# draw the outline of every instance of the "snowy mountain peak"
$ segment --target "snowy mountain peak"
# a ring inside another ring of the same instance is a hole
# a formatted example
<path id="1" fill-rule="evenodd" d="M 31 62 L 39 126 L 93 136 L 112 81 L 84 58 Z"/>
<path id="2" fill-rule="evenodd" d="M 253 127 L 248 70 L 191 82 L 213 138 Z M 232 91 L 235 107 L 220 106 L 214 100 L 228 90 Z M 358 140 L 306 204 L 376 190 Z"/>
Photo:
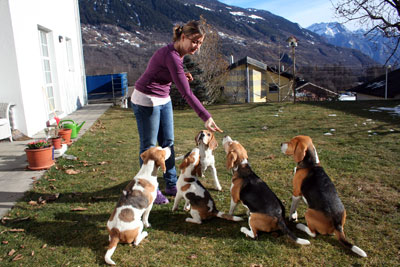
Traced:
<path id="1" fill-rule="evenodd" d="M 338 34 L 349 34 L 352 32 L 349 30 L 343 25 L 337 22 L 331 22 L 329 23 L 317 23 L 313 24 L 306 29 L 313 31 L 319 35 L 322 35 L 329 36 L 333 37 Z"/>
<path id="2" fill-rule="evenodd" d="M 319 23 L 311 25 L 307 29 L 319 35 L 327 41 L 327 42 L 336 46 L 350 48 L 358 50 L 365 54 L 369 56 L 377 62 L 384 64 L 387 58 L 390 53 L 390 47 L 394 47 L 393 40 L 386 39 L 384 36 L 377 34 L 372 38 L 368 38 L 364 36 L 365 30 L 361 29 L 353 31 L 348 30 L 345 26 L 337 22 L 333 22 L 331 23 Z M 400 51 L 395 54 L 396 59 L 400 56 Z"/>

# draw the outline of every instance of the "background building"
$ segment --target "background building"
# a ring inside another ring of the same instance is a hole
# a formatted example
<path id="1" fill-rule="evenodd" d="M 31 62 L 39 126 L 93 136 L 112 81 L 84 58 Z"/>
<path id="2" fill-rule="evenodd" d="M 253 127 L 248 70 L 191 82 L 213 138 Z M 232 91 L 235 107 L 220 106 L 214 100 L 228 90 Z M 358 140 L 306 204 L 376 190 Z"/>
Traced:
<path id="1" fill-rule="evenodd" d="M 257 102 L 280 101 L 288 101 L 292 99 L 292 75 L 285 73 L 279 73 L 279 71 L 269 67 L 265 64 L 249 57 L 245 57 L 234 63 L 229 66 L 229 74 L 224 89 L 224 95 L 226 100 L 230 103 L 244 103 Z"/>

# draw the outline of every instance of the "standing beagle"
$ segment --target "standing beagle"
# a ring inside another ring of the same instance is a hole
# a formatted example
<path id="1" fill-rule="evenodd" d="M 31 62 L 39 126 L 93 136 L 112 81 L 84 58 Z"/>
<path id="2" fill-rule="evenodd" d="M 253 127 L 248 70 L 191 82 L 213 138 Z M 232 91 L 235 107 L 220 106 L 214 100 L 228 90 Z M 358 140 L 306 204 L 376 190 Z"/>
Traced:
<path id="1" fill-rule="evenodd" d="M 231 190 L 231 201 L 230 214 L 232 214 L 239 201 L 248 209 L 249 217 L 248 221 L 250 229 L 242 226 L 241 232 L 252 238 L 256 238 L 258 231 L 270 232 L 280 230 L 297 244 L 306 245 L 311 243 L 307 240 L 298 238 L 290 231 L 285 222 L 285 209 L 281 202 L 265 182 L 260 179 L 252 170 L 248 162 L 248 158 L 247 153 L 243 146 L 238 142 L 232 140 L 229 136 L 223 137 L 223 144 L 226 154 L 226 166 L 233 171 Z"/>
<path id="2" fill-rule="evenodd" d="M 149 234 L 143 230 L 143 226 L 150 227 L 148 220 L 149 214 L 152 208 L 156 195 L 158 186 L 157 175 L 158 168 L 161 166 L 164 173 L 166 170 L 165 161 L 171 156 L 171 151 L 169 147 L 164 148 L 158 147 L 152 147 L 144 152 L 140 155 L 143 161 L 142 167 L 134 178 L 125 188 L 116 206 L 107 223 L 107 229 L 109 233 L 109 245 L 105 257 L 105 262 L 115 266 L 115 262 L 111 258 L 119 242 L 124 243 L 134 243 L 136 246 Z"/>
<path id="3" fill-rule="evenodd" d="M 226 214 L 217 210 L 215 203 L 207 189 L 203 186 L 196 176 L 199 172 L 200 166 L 200 149 L 195 148 L 185 156 L 183 161 L 179 166 L 181 173 L 177 182 L 177 192 L 172 211 L 176 211 L 178 207 L 179 202 L 183 197 L 185 200 L 184 210 L 190 210 L 191 218 L 186 218 L 186 222 L 201 224 L 203 220 L 216 217 L 234 221 L 242 221 L 242 218 Z"/>
<path id="4" fill-rule="evenodd" d="M 202 130 L 196 135 L 195 140 L 200 152 L 201 172 L 201 176 L 204 177 L 204 172 L 209 166 L 211 170 L 211 175 L 214 181 L 215 188 L 219 191 L 223 190 L 218 179 L 215 164 L 215 159 L 213 153 L 213 151 L 217 148 L 218 144 L 213 132 L 206 130 Z"/>
<path id="5" fill-rule="evenodd" d="M 338 239 L 343 245 L 362 257 L 367 257 L 366 253 L 358 247 L 353 245 L 346 240 L 343 228 L 345 223 L 346 215 L 346 211 L 338 195 L 334 185 L 320 164 L 317 152 L 310 137 L 301 135 L 295 137 L 288 142 L 281 144 L 281 149 L 284 154 L 288 155 L 292 155 L 297 165 L 293 180 L 293 193 L 289 219 L 297 220 L 297 207 L 301 197 L 308 206 L 305 216 L 307 226 L 300 223 L 295 226 L 305 232 L 311 237 L 315 237 L 317 232 L 321 234 L 335 234 Z"/>

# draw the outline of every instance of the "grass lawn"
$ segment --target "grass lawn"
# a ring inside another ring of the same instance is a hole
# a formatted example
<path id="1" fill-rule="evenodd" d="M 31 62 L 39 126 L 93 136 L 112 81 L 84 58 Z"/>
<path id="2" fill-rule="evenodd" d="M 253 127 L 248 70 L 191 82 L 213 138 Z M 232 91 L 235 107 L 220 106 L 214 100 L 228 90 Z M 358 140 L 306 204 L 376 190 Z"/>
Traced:
<path id="1" fill-rule="evenodd" d="M 291 182 L 294 160 L 280 152 L 280 144 L 299 134 L 308 135 L 312 137 L 322 164 L 333 181 L 347 211 L 345 230 L 348 240 L 361 248 L 368 254 L 368 258 L 361 258 L 342 247 L 334 236 L 318 236 L 312 239 L 296 229 L 294 224 L 288 224 L 296 235 L 310 240 L 311 246 L 298 246 L 281 233 L 261 233 L 257 240 L 252 240 L 240 232 L 240 227 L 247 226 L 247 216 L 244 208 L 240 204 L 234 213 L 246 219 L 242 222 L 231 222 L 216 218 L 197 226 L 184 221 L 188 215 L 183 210 L 183 201 L 177 212 L 171 213 L 173 197 L 168 205 L 154 206 L 149 218 L 152 227 L 148 229 L 149 235 L 138 247 L 120 243 L 112 258 L 119 266 L 399 266 L 400 258 L 400 116 L 393 116 L 388 111 L 373 112 L 378 107 L 396 107 L 400 101 L 378 102 L 278 103 L 267 104 L 221 105 L 208 107 L 216 122 L 226 133 L 217 135 L 219 146 L 215 153 L 218 176 L 224 191 L 215 192 L 209 170 L 202 182 L 209 189 L 219 210 L 227 212 L 230 204 L 229 192 L 231 175 L 225 168 L 225 154 L 222 147 L 222 138 L 226 134 L 239 141 L 247 150 L 253 170 L 263 179 L 282 201 L 288 213 L 292 192 Z M 138 137 L 135 120 L 130 109 L 110 108 L 85 135 L 71 146 L 66 153 L 79 157 L 76 161 L 62 159 L 39 180 L 35 180 L 33 189 L 12 209 L 0 225 L 0 266 L 92 266 L 105 265 L 104 256 L 108 243 L 106 223 L 124 187 L 138 171 Z M 175 110 L 175 149 L 177 155 L 182 155 L 195 147 L 194 136 L 205 126 L 192 110 Z M 298 210 L 300 222 L 304 222 L 305 205 L 301 203 Z M 165 187 L 160 170 L 159 179 L 161 189 Z M 58 199 L 50 199 L 57 194 Z"/>

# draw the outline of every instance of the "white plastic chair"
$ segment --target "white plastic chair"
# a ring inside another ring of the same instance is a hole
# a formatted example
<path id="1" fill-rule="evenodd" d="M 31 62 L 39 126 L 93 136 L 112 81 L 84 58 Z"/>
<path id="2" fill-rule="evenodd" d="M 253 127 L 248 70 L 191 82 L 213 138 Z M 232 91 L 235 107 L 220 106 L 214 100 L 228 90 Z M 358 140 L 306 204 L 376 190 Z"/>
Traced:
<path id="1" fill-rule="evenodd" d="M 12 135 L 11 126 L 10 124 L 9 113 L 11 105 L 10 103 L 0 103 L 0 140 L 2 139 L 9 138 L 10 142 L 13 142 Z"/>

